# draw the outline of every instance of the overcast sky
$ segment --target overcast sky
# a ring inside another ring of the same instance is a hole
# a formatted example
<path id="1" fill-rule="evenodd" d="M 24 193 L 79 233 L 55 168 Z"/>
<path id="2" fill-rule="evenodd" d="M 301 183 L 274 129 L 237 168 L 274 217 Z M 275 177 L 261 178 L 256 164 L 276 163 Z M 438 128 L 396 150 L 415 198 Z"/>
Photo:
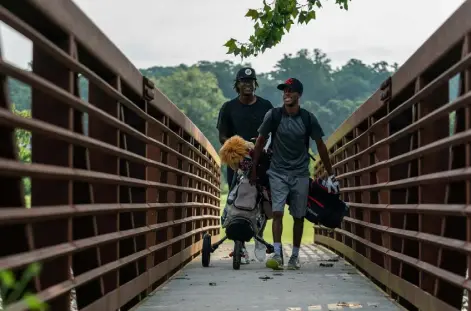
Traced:
<path id="1" fill-rule="evenodd" d="M 181 64 L 193 64 L 200 60 L 212 61 L 229 59 L 240 63 L 240 58 L 230 57 L 222 45 L 231 37 L 241 40 L 246 40 L 252 32 L 252 22 L 244 16 L 248 8 L 261 8 L 262 0 L 74 0 L 81 8 L 124 53 L 137 68 L 145 68 L 156 65 L 169 66 Z M 248 59 L 259 73 L 270 70 L 285 53 L 294 53 L 302 48 L 312 49 L 320 48 L 332 59 L 334 66 L 341 65 L 351 58 L 357 58 L 369 63 L 380 60 L 402 64 L 465 0 L 352 0 L 349 11 L 339 10 L 334 0 L 324 1 L 324 7 L 318 11 L 317 19 L 306 26 L 293 26 L 291 33 L 286 36 L 281 44 L 257 58 Z M 31 58 L 31 45 L 6 27 L 1 26 L 4 48 L 4 56 L 7 60 L 23 67 Z"/>

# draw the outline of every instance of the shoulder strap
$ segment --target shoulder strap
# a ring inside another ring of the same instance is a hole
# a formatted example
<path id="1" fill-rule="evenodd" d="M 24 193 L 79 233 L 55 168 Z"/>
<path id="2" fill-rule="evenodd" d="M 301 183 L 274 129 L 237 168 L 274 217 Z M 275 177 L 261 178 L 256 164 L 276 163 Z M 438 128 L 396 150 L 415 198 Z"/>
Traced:
<path id="1" fill-rule="evenodd" d="M 305 109 L 301 108 L 300 111 L 301 117 L 304 124 L 306 130 L 305 135 L 305 141 L 306 147 L 309 151 L 310 143 L 310 135 L 312 130 L 311 125 L 311 117 L 309 112 Z"/>
<path id="2" fill-rule="evenodd" d="M 272 147 L 274 143 L 274 140 L 277 130 L 282 118 L 282 107 L 271 108 L 271 138 L 270 147 Z"/>

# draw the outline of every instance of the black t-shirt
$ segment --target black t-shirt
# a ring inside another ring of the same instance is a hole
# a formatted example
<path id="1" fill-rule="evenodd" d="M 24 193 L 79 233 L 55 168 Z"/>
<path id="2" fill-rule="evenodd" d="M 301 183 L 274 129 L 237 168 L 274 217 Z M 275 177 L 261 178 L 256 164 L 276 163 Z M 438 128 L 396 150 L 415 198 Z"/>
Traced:
<path id="1" fill-rule="evenodd" d="M 251 105 L 241 103 L 238 97 L 224 103 L 220 110 L 217 125 L 217 129 L 228 138 L 237 135 L 248 141 L 252 138 L 258 137 L 258 129 L 263 121 L 265 115 L 273 106 L 270 101 L 257 96 L 256 97 L 257 99 L 255 103 Z"/>

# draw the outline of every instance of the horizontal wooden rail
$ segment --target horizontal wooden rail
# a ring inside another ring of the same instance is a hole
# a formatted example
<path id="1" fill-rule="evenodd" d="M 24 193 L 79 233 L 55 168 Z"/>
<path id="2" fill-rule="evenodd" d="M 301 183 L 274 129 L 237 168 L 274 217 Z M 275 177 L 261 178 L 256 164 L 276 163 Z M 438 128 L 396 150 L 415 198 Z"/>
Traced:
<path id="1" fill-rule="evenodd" d="M 41 0 L 7 1 L 0 3 L 0 20 L 31 40 L 33 47 L 32 69 L 24 70 L 2 59 L 4 47 L 0 45 L 0 187 L 2 191 L 0 198 L 0 270 L 10 269 L 18 279 L 30 264 L 39 263 L 42 267 L 41 273 L 28 284 L 26 291 L 34 293 L 49 305 L 51 311 L 69 311 L 73 299 L 78 310 L 121 311 L 130 310 L 173 274 L 200 253 L 204 233 L 219 235 L 220 177 L 220 162 L 217 153 L 198 128 L 146 78 L 128 60 L 72 1 Z M 9 98 L 10 79 L 16 80 L 31 89 L 31 117 L 23 117 L 14 111 Z M 18 300 L 5 307 L 6 311 L 29 310 L 24 301 Z M 19 132 L 29 140 L 26 146 L 19 146 Z M 19 156 L 30 152 L 30 157 Z"/>
<path id="2" fill-rule="evenodd" d="M 471 282 L 467 272 L 471 266 L 471 164 L 471 21 L 471 1 L 467 0 L 422 46 L 416 53 L 328 138 L 328 144 L 335 173 L 341 183 L 342 198 L 350 205 L 350 216 L 345 218 L 341 228 L 333 231 L 320 227 L 315 227 L 315 240 L 346 257 L 408 310 L 461 310 L 464 292 L 469 296 Z M 325 176 L 326 172 L 321 162 L 317 161 L 315 167 L 316 176 Z M 457 95 L 450 90 L 459 90 Z"/>

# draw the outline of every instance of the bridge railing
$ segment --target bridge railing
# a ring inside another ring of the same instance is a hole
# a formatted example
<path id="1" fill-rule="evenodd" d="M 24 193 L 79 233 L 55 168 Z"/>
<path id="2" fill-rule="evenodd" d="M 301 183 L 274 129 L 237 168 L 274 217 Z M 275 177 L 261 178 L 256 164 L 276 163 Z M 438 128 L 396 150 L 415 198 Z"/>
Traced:
<path id="1" fill-rule="evenodd" d="M 425 42 L 393 76 L 337 129 L 328 141 L 336 175 L 341 181 L 343 198 L 351 206 L 351 215 L 345 219 L 341 229 L 333 231 L 320 227 L 315 228 L 315 241 L 329 247 L 349 259 L 371 279 L 410 310 L 461 310 L 463 292 L 471 291 L 471 281 L 467 274 L 471 261 L 471 205 L 470 201 L 471 155 L 470 148 L 471 134 L 471 1 L 468 0 Z M 316 173 L 320 176 L 326 173 L 321 163 L 317 160 Z"/>
<path id="2" fill-rule="evenodd" d="M 30 282 L 27 289 L 49 304 L 51 310 L 68 311 L 72 300 L 77 310 L 128 310 L 200 252 L 203 233 L 219 234 L 220 163 L 217 154 L 205 137 L 185 115 L 145 78 L 73 2 L 60 0 L 6 1 L 0 3 L 0 20 L 32 41 L 32 70 L 21 69 L 5 61 L 1 56 L 3 48 L 0 44 L 0 270 L 11 269 L 19 277 L 28 265 L 38 262 L 43 265 L 41 274 Z M 10 78 L 31 86 L 31 118 L 13 113 L 9 96 Z M 30 146 L 22 146 L 21 153 L 31 147 L 31 163 L 20 161 L 17 138 L 31 135 Z M 28 310 L 25 304 L 18 302 L 9 306 L 6 310 Z M 30 199 L 25 191 L 31 183 Z"/>

